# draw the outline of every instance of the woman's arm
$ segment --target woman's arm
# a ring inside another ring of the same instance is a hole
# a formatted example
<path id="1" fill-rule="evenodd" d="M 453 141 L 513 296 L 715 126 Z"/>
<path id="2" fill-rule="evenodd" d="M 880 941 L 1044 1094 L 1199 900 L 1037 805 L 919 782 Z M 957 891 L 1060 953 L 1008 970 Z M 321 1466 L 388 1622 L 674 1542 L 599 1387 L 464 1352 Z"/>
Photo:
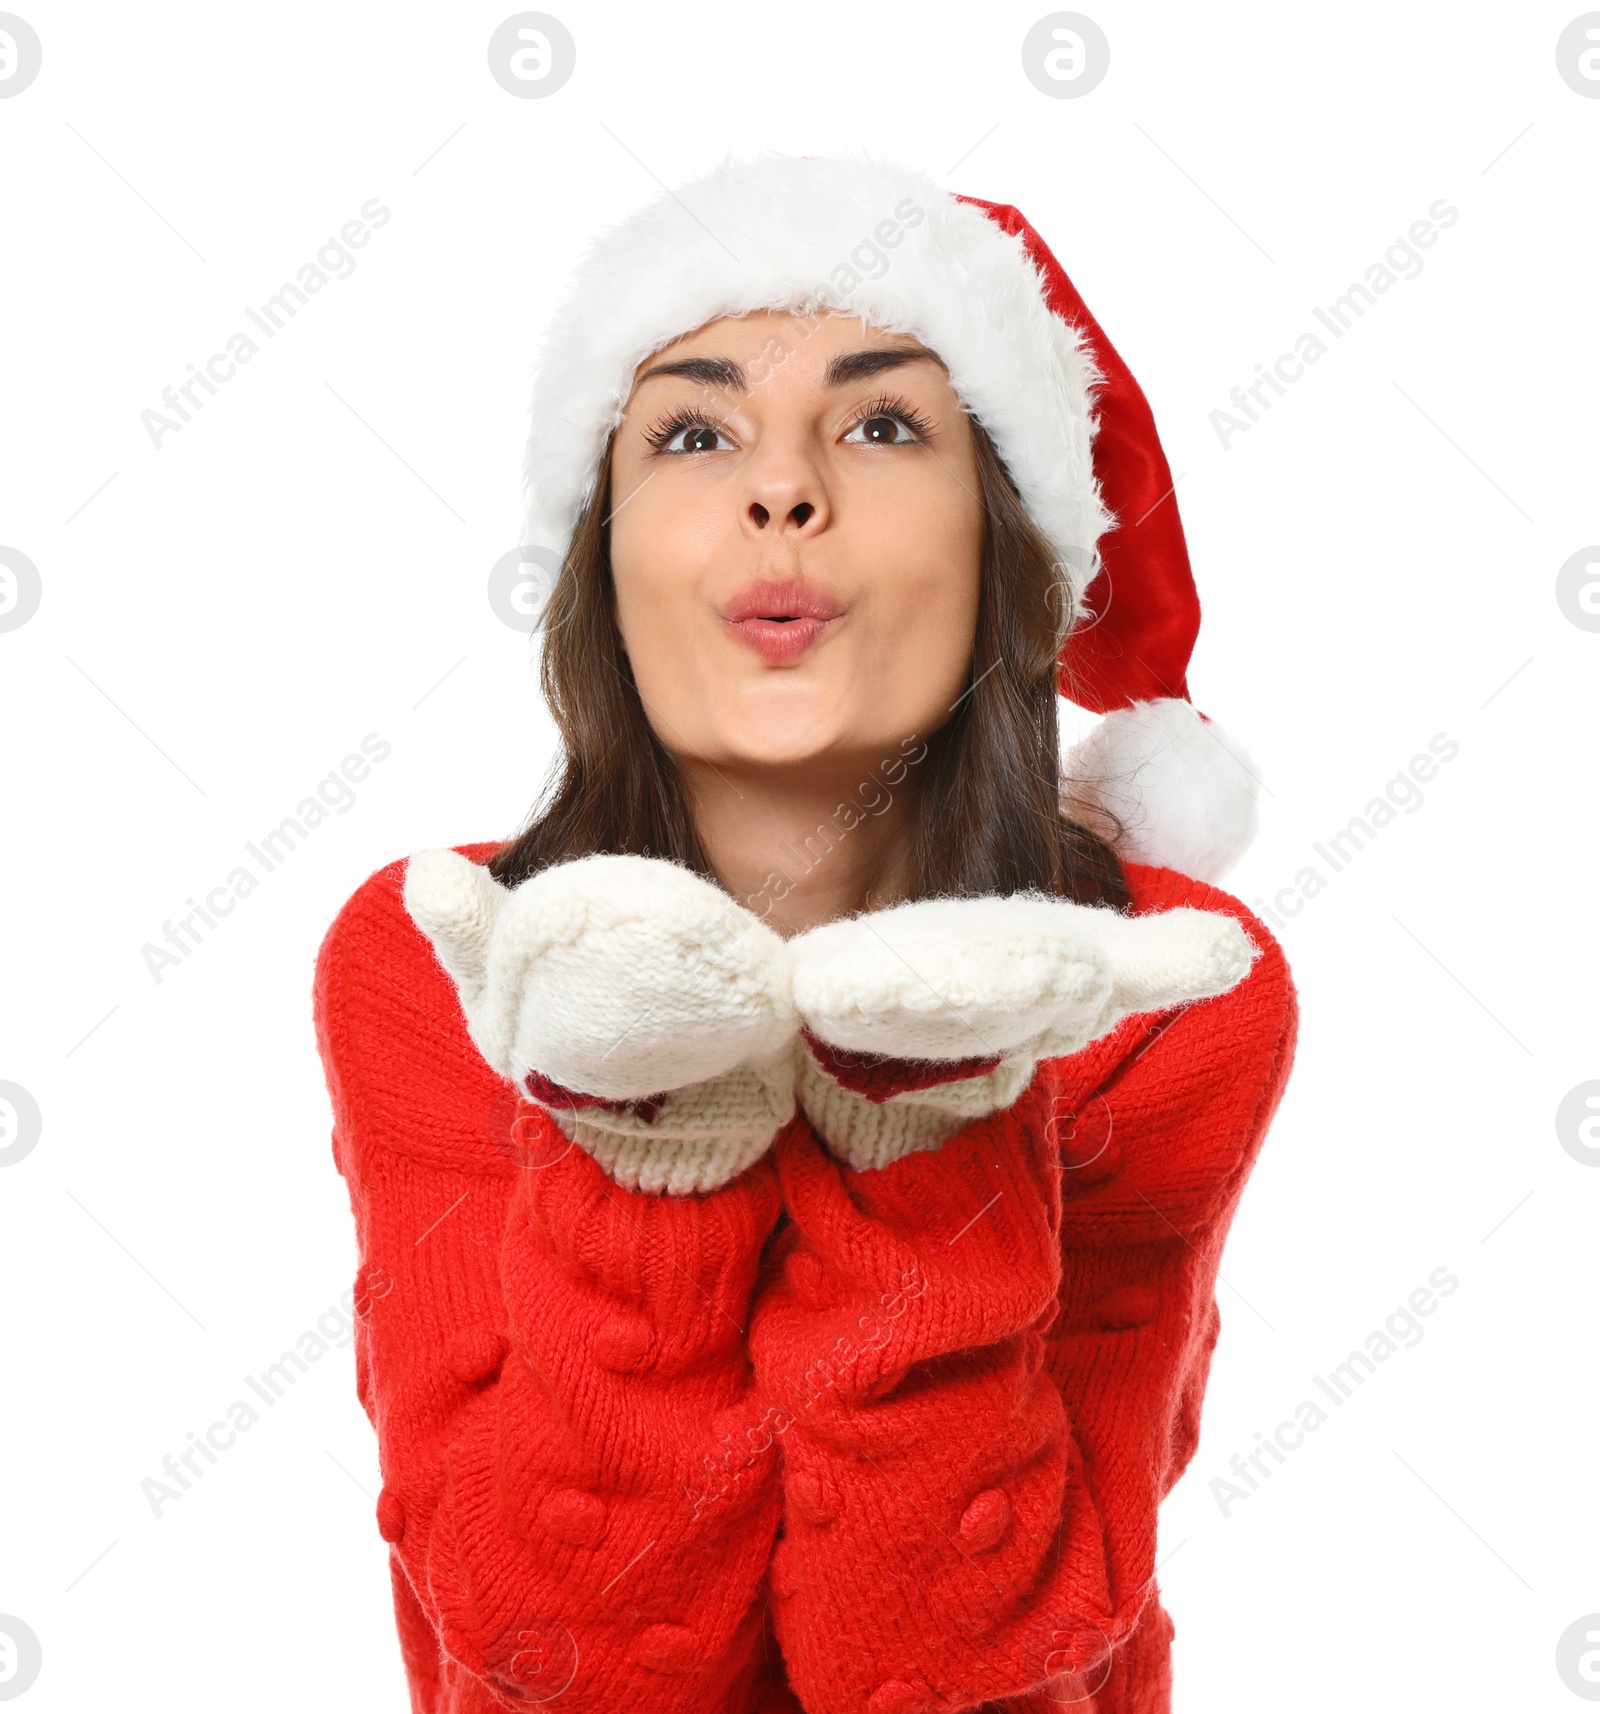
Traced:
<path id="1" fill-rule="evenodd" d="M 1247 980 L 1227 995 L 1203 1004 L 1129 1017 L 1112 1034 L 1057 1062 L 1054 1103 L 1064 1174 L 1063 1234 L 1070 1248 L 1187 1238 L 1214 1227 L 1219 1215 L 1232 1209 L 1286 1086 L 1297 1042 L 1298 998 L 1283 951 L 1262 921 L 1228 893 L 1165 870 L 1129 865 L 1141 908 L 1151 912 L 1179 905 L 1235 916 L 1260 951 Z M 1178 1133 L 1183 1147 L 1163 1146 L 1162 1139 Z"/>
<path id="2" fill-rule="evenodd" d="M 508 1707 L 559 1696 L 562 1709 L 739 1709 L 760 1664 L 761 1590 L 780 1508 L 771 1452 L 731 1460 L 717 1434 L 751 1389 L 743 1336 L 757 1263 L 780 1206 L 770 1158 L 705 1196 L 655 1196 L 618 1185 L 541 1110 L 524 1103 L 483 1063 L 462 1025 L 457 995 L 400 902 L 400 864 L 361 888 L 329 931 L 317 960 L 315 1021 L 335 1116 L 334 1153 L 348 1184 L 360 1251 L 357 1380 L 378 1437 L 383 1480 L 378 1527 L 392 1549 L 401 1635 L 413 1681 L 468 1676 Z"/>
<path id="3" fill-rule="evenodd" d="M 1019 1100 L 872 1170 L 837 1159 L 828 1130 L 844 1125 L 851 1153 L 865 1155 L 875 1108 L 884 1132 L 913 1134 L 952 1084 L 917 1091 L 914 1075 L 834 1068 L 871 1098 L 841 1087 L 806 1103 L 819 1135 L 787 1135 L 775 1152 L 794 1231 L 782 1236 L 782 1275 L 758 1301 L 751 1348 L 763 1394 L 793 1412 L 784 1440 L 785 1533 L 773 1560 L 776 1626 L 796 1689 L 815 1714 L 1028 1706 L 1052 1678 L 1081 1694 L 1100 1688 L 1150 1596 L 1155 1519 L 1184 1385 L 1206 1344 L 1215 1247 L 1281 1088 L 1293 1035 L 1293 994 L 1277 948 L 1235 900 L 1192 900 L 1239 917 L 1263 953 L 1231 992 L 1157 1016 L 1137 1016 L 1077 1055 L 1042 1062 Z M 1080 1190 L 1063 1171 L 1057 1134 L 1088 1094 L 1102 1090 L 1120 1146 L 1121 1169 Z M 1123 1240 L 1107 1237 L 1106 1208 L 1142 1223 Z M 964 1080 L 969 1109 L 981 1082 L 1001 1074 L 977 1060 Z M 1076 1222 L 1094 1234 L 1087 1257 L 1076 1252 Z"/>
<path id="4" fill-rule="evenodd" d="M 813 1714 L 910 1714 L 914 1710 L 969 1707 L 1043 1682 L 1049 1656 L 1093 1640 L 1113 1622 L 1100 1537 L 1059 1390 L 1044 1369 L 1044 1339 L 1059 1285 L 1060 1182 L 1046 1140 L 1047 1103 L 1031 1091 L 1014 1111 L 968 1125 L 936 1150 L 917 1151 L 886 1167 L 857 1173 L 800 1130 L 782 1138 L 775 1152 L 793 1230 L 782 1237 L 782 1274 L 759 1298 L 750 1344 L 762 1396 L 790 1413 L 784 1444 L 785 1530 L 772 1562 L 776 1628 L 796 1691 Z"/>

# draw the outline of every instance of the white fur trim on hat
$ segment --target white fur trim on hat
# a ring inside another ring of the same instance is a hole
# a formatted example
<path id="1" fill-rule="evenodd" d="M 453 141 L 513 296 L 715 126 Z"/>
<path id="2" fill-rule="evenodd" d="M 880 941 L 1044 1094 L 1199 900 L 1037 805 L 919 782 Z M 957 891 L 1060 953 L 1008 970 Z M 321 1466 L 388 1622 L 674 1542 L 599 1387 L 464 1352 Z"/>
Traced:
<path id="1" fill-rule="evenodd" d="M 1070 814 L 1099 833 L 1112 831 L 1100 811 L 1108 810 L 1123 823 L 1124 832 L 1114 840 L 1119 854 L 1129 861 L 1166 867 L 1211 884 L 1222 880 L 1250 845 L 1257 831 L 1259 781 L 1253 764 L 1238 742 L 1201 716 L 1186 699 L 1160 697 L 1108 713 L 1088 736 L 1070 751 L 1064 767 L 1063 800 Z"/>
<path id="2" fill-rule="evenodd" d="M 542 344 L 524 469 L 528 503 L 525 544 L 563 552 L 595 479 L 607 436 L 620 421 L 638 364 L 666 345 L 713 320 L 769 309 L 835 309 L 888 331 L 913 334 L 941 356 L 958 397 L 990 434 L 1031 515 L 1053 546 L 1075 596 L 1081 596 L 1098 568 L 1097 543 L 1111 523 L 1092 470 L 1092 389 L 1100 378 L 1085 336 L 1048 307 L 1043 280 L 1017 236 L 919 173 L 872 159 L 770 155 L 726 162 L 604 231 L 587 252 Z"/>

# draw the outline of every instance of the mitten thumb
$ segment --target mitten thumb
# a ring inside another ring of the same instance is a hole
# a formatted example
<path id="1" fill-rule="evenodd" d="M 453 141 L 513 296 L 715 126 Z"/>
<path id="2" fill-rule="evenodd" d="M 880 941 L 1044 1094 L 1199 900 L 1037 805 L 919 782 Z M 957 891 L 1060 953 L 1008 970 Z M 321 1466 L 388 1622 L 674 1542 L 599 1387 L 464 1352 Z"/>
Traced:
<path id="1" fill-rule="evenodd" d="M 402 897 L 412 918 L 431 941 L 441 964 L 456 982 L 464 1008 L 472 1010 L 482 993 L 486 976 L 489 943 L 496 921 L 512 895 L 486 869 L 450 849 L 433 849 L 416 854 L 407 862 Z"/>

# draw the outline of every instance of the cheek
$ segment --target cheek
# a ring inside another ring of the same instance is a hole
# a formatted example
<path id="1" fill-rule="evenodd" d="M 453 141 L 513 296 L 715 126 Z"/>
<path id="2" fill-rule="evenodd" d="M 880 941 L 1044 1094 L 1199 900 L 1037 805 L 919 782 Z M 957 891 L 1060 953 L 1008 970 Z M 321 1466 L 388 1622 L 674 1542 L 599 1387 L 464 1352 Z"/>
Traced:
<path id="1" fill-rule="evenodd" d="M 619 628 L 632 657 L 668 649 L 672 634 L 690 623 L 694 594 L 711 554 L 714 526 L 701 510 L 668 492 L 653 493 L 654 483 L 630 491 L 625 487 L 613 491 L 610 554 Z"/>
<path id="2" fill-rule="evenodd" d="M 942 470 L 936 479 L 865 511 L 868 582 L 880 596 L 882 617 L 909 635 L 915 634 L 934 642 L 941 653 L 969 651 L 977 610 L 984 525 L 979 503 Z"/>
<path id="3" fill-rule="evenodd" d="M 942 728 L 969 675 L 979 602 L 984 527 L 980 509 L 958 490 L 959 505 L 948 497 L 949 476 L 916 497 L 880 495 L 862 514 L 863 529 L 853 540 L 849 557 L 860 587 L 867 592 L 850 659 L 839 661 L 854 686 L 871 688 L 865 702 L 855 706 L 857 719 L 885 733 L 929 732 Z"/>

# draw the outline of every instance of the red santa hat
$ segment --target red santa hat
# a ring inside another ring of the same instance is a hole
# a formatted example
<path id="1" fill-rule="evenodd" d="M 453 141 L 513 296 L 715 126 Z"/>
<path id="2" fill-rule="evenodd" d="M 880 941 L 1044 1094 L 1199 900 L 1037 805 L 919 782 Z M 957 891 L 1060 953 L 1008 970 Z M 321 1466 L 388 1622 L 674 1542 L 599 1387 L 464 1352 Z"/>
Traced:
<path id="1" fill-rule="evenodd" d="M 1186 676 L 1200 610 L 1167 464 L 1145 396 L 1043 241 L 1016 209 L 954 194 L 903 166 L 870 159 L 767 155 L 726 162 L 602 232 L 586 254 L 541 347 L 525 466 L 528 505 L 524 543 L 563 553 L 594 484 L 607 437 L 620 421 L 639 363 L 708 321 L 770 309 L 831 309 L 919 339 L 942 357 L 955 393 L 988 433 L 1074 597 L 1057 673 L 1062 695 L 1105 718 L 1066 758 L 1063 799 L 1077 816 L 1103 828 L 1102 809 L 1121 822 L 1120 854 L 1215 882 L 1232 867 L 1256 833 L 1257 779 L 1247 756 L 1190 702 Z"/>

